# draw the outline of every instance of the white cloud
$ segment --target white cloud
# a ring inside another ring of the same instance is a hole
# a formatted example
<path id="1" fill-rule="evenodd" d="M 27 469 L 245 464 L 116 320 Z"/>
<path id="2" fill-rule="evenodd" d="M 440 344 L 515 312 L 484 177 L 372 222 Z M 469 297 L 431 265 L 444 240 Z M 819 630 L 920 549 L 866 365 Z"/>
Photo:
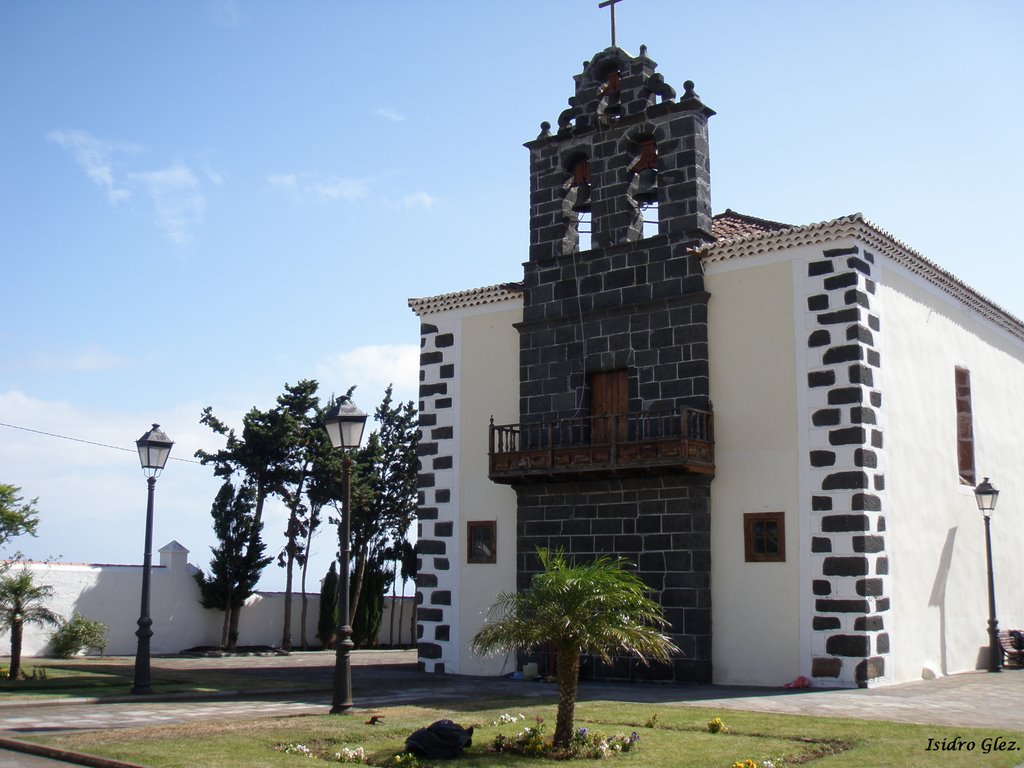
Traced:
<path id="1" fill-rule="evenodd" d="M 332 394 L 342 394 L 351 386 L 357 386 L 353 399 L 363 411 L 371 413 L 381 401 L 387 386 L 393 383 L 393 396 L 396 401 L 404 402 L 410 400 L 418 404 L 419 345 L 368 345 L 335 355 L 318 366 L 315 377 L 319 382 L 322 396 L 325 400 Z"/>
<path id="2" fill-rule="evenodd" d="M 404 122 L 407 118 L 402 114 L 389 109 L 378 109 L 375 114 L 385 118 L 394 122 Z"/>
<path id="3" fill-rule="evenodd" d="M 211 16 L 213 23 L 227 29 L 234 29 L 238 27 L 242 20 L 243 16 L 237 0 L 212 0 Z"/>
<path id="4" fill-rule="evenodd" d="M 419 191 L 404 196 L 400 199 L 399 207 L 407 210 L 412 209 L 425 209 L 433 207 L 438 201 L 438 198 L 434 197 L 423 191 Z"/>
<path id="5" fill-rule="evenodd" d="M 130 190 L 119 184 L 115 176 L 115 166 L 114 157 L 118 154 L 132 154 L 139 151 L 139 146 L 127 144 L 117 144 L 104 141 L 82 130 L 60 131 L 54 130 L 47 135 L 47 139 L 71 153 L 76 162 L 82 167 L 89 179 L 106 192 L 109 200 L 116 205 L 131 198 Z"/>
<path id="6" fill-rule="evenodd" d="M 66 562 L 138 564 L 142 562 L 147 491 L 134 443 L 156 420 L 174 442 L 171 459 L 156 484 L 153 544 L 156 549 L 175 539 L 190 550 L 189 561 L 207 570 L 211 546 L 216 543 L 209 508 L 222 481 L 193 459 L 195 449 L 217 450 L 224 441 L 198 422 L 205 402 L 189 401 L 150 412 L 88 410 L 69 400 L 43 400 L 18 391 L 0 391 L 0 482 L 18 485 L 27 499 L 39 497 L 40 525 L 38 538 L 19 537 L 8 550 L 19 549 L 30 559 L 57 557 Z M 380 403 L 386 384 L 394 380 L 396 400 L 415 399 L 419 347 L 366 347 L 332 358 L 324 369 L 343 392 L 360 372 L 374 374 L 358 380 L 357 402 L 369 413 Z M 336 553 L 337 539 L 331 525 L 324 525 L 314 543 L 309 574 L 323 574 Z M 265 511 L 265 538 L 269 550 L 278 551 L 287 515 L 279 501 L 270 500 Z M 284 569 L 269 567 L 262 573 L 261 589 L 284 589 Z M 229 425 L 238 427 L 247 408 L 234 408 L 217 405 L 214 412 Z M 328 397 L 331 388 L 322 384 L 321 393 Z"/>
<path id="7" fill-rule="evenodd" d="M 188 244 L 193 238 L 193 228 L 202 222 L 206 204 L 198 179 L 188 167 L 179 164 L 162 170 L 133 173 L 128 175 L 129 181 L 141 183 L 146 189 L 155 205 L 157 223 L 171 242 L 180 246 Z"/>
<path id="8" fill-rule="evenodd" d="M 123 367 L 128 361 L 123 357 L 109 351 L 95 344 L 91 344 L 80 350 L 69 351 L 37 353 L 27 362 L 27 367 L 38 370 L 57 371 L 93 371 L 113 369 Z"/>
<path id="9" fill-rule="evenodd" d="M 288 189 L 295 189 L 298 184 L 298 176 L 295 174 L 268 174 L 267 181 L 273 186 Z"/>
<path id="10" fill-rule="evenodd" d="M 213 537 L 208 509 L 220 483 L 209 468 L 180 459 L 191 459 L 196 448 L 216 449 L 219 445 L 214 434 L 197 422 L 201 407 L 198 403 L 185 403 L 158 414 L 90 411 L 67 400 L 42 400 L 18 391 L 0 392 L 0 466 L 4 466 L 0 481 L 21 487 L 25 498 L 39 498 L 40 524 L 39 537 L 20 537 L 11 544 L 35 560 L 57 555 L 74 562 L 139 563 L 142 557 L 146 496 L 146 486 L 134 444 L 156 418 L 174 442 L 171 461 L 158 482 L 154 538 L 156 548 L 175 538 L 194 552 L 189 560 L 205 564 Z"/>
<path id="11" fill-rule="evenodd" d="M 179 162 L 163 170 L 147 171 L 122 171 L 117 161 L 120 156 L 137 154 L 142 148 L 134 144 L 108 142 L 81 130 L 49 132 L 47 139 L 67 150 L 95 184 L 106 192 L 109 200 L 115 205 L 132 199 L 134 195 L 133 187 L 142 186 L 154 203 L 157 224 L 175 245 L 185 245 L 193 239 L 193 228 L 203 221 L 206 204 L 200 180 L 191 169 Z M 208 166 L 202 171 L 207 183 L 220 186 L 225 182 L 223 176 Z"/>
<path id="12" fill-rule="evenodd" d="M 317 194 L 328 199 L 354 200 L 365 197 L 367 193 L 367 183 L 361 180 L 337 177 L 332 177 L 312 184 L 311 190 Z"/>
<path id="13" fill-rule="evenodd" d="M 331 200 L 355 201 L 367 197 L 369 192 L 369 185 L 366 180 L 344 177 L 330 176 L 308 173 L 273 173 L 266 176 L 267 182 L 272 186 L 302 196 L 311 196 Z"/>

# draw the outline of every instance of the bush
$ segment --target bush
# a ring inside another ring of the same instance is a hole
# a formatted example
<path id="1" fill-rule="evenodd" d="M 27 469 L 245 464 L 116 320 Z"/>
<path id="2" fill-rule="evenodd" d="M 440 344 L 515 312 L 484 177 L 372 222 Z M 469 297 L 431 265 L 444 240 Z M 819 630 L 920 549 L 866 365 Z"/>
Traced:
<path id="1" fill-rule="evenodd" d="M 86 618 L 76 612 L 70 621 L 64 622 L 54 633 L 51 642 L 55 655 L 61 658 L 70 658 L 85 650 L 96 652 L 102 655 L 107 644 L 107 624 Z"/>

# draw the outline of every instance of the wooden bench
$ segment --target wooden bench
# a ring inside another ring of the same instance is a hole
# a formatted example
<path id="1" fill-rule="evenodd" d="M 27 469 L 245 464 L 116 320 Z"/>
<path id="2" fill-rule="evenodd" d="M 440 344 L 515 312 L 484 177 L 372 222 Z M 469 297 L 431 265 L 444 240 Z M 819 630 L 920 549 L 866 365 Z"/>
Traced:
<path id="1" fill-rule="evenodd" d="M 1024 648 L 1019 648 L 1015 647 L 1015 640 L 1011 632 L 1016 632 L 1013 630 L 998 630 L 998 638 L 1005 663 L 1013 662 L 1018 667 L 1024 667 Z"/>

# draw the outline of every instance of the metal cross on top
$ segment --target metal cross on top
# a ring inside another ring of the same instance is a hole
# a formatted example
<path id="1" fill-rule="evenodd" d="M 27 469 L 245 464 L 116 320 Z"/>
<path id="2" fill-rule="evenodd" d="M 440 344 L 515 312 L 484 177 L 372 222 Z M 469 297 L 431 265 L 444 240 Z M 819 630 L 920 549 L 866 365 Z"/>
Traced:
<path id="1" fill-rule="evenodd" d="M 620 0 L 604 0 L 603 2 L 599 2 L 597 7 L 601 8 L 610 7 L 611 31 L 611 46 L 616 47 L 615 9 L 615 4 L 622 1 Z"/>

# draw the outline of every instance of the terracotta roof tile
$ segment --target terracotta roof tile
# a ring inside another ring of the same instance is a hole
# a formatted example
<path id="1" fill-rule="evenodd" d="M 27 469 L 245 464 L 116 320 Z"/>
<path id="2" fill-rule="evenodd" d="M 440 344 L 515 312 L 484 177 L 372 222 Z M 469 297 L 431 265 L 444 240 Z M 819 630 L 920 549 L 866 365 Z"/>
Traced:
<path id="1" fill-rule="evenodd" d="M 510 282 L 501 284 L 434 296 L 408 299 L 408 305 L 417 316 L 448 310 L 483 305 L 521 297 L 523 290 L 522 282 Z"/>
<path id="2" fill-rule="evenodd" d="M 712 225 L 712 233 L 717 241 L 729 240 L 747 237 L 752 235 L 789 229 L 792 225 L 741 214 L 726 208 L 725 212 L 713 216 Z"/>
<path id="3" fill-rule="evenodd" d="M 860 212 L 828 221 L 798 226 L 779 225 L 778 229 L 751 230 L 745 235 L 738 234 L 705 245 L 694 251 L 706 264 L 778 251 L 800 246 L 823 244 L 846 238 L 856 238 L 960 302 L 993 324 L 1024 342 L 1024 322 L 969 286 L 954 275 L 898 240 L 888 232 L 867 220 Z"/>

